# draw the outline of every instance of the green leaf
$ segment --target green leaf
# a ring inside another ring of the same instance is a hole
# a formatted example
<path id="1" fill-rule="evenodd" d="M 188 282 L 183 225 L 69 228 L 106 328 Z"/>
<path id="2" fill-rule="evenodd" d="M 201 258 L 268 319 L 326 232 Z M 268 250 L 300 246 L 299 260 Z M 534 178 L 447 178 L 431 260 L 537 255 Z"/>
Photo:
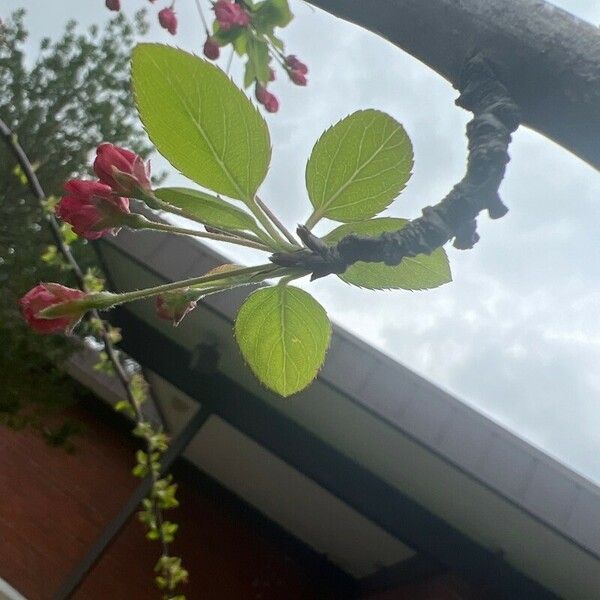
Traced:
<path id="1" fill-rule="evenodd" d="M 290 9 L 287 0 L 266 0 L 255 5 L 252 16 L 252 24 L 258 33 L 268 34 L 273 32 L 274 27 L 284 27 L 290 23 L 293 18 L 293 14 Z"/>
<path id="2" fill-rule="evenodd" d="M 243 356 L 260 381 L 267 387 L 285 397 L 302 390 L 315 378 L 324 360 L 331 336 L 331 325 L 323 308 L 310 294 L 298 288 L 281 285 L 262 289 L 251 294 L 241 307 L 235 323 L 235 334 Z"/>
<path id="3" fill-rule="evenodd" d="M 396 289 L 417 290 L 434 288 L 452 281 L 451 271 L 446 253 L 443 248 L 439 248 L 429 255 L 421 254 L 414 257 L 404 258 L 400 264 L 395 266 L 388 266 L 382 263 L 374 263 L 358 262 L 348 268 L 346 272 L 337 276 L 347 283 L 369 289 Z M 405 219 L 395 218 L 379 218 L 368 221 L 341 225 L 322 238 L 327 242 L 332 243 L 338 241 L 345 236 L 352 233 L 368 236 L 376 236 L 382 233 L 400 230 L 409 222 Z"/>
<path id="4" fill-rule="evenodd" d="M 253 62 L 249 59 L 248 59 L 245 66 L 244 79 L 243 83 L 246 90 L 249 86 L 253 84 L 256 78 L 256 73 Z"/>
<path id="5" fill-rule="evenodd" d="M 185 216 L 209 226 L 227 230 L 256 232 L 261 230 L 251 215 L 222 199 L 198 190 L 183 188 L 160 188 L 155 193 L 160 199 L 181 209 Z"/>
<path id="6" fill-rule="evenodd" d="M 410 139 L 400 124 L 387 114 L 376 110 L 364 110 L 350 115 L 326 131 L 316 143 L 306 167 L 306 184 L 314 212 L 308 222 L 312 225 L 323 217 L 343 222 L 361 221 L 372 217 L 388 206 L 405 186 L 411 174 L 413 155 Z"/>
<path id="7" fill-rule="evenodd" d="M 227 196 L 247 202 L 251 201 L 267 173 L 271 152 L 269 134 L 265 121 L 242 91 L 217 67 L 193 55 L 178 49 L 158 44 L 139 44 L 133 51 L 132 76 L 138 110 L 150 138 L 162 155 L 186 176 L 204 187 Z"/>
<path id="8" fill-rule="evenodd" d="M 265 84 L 269 81 L 269 52 L 267 43 L 252 36 L 248 36 L 247 41 L 247 52 L 249 61 L 252 65 L 254 76 L 260 83 Z"/>
<path id="9" fill-rule="evenodd" d="M 219 46 L 226 46 L 231 43 L 236 43 L 238 39 L 246 37 L 247 28 L 237 27 L 233 27 L 227 30 L 221 29 L 219 23 L 215 20 L 213 23 L 213 32 L 212 36 Z"/>
<path id="10" fill-rule="evenodd" d="M 247 51 L 247 46 L 248 40 L 250 33 L 244 28 L 242 31 L 243 34 L 236 37 L 233 44 L 235 51 L 239 56 L 243 56 Z"/>

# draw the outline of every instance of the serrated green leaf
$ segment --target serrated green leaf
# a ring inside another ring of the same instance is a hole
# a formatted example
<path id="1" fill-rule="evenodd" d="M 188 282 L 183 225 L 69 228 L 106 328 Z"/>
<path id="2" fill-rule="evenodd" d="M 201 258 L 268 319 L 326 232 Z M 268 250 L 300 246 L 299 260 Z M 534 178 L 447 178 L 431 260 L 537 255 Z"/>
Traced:
<path id="1" fill-rule="evenodd" d="M 268 34 L 273 32 L 274 27 L 284 27 L 290 23 L 293 18 L 293 14 L 290 9 L 287 0 L 266 0 L 255 5 L 252 16 L 252 24 L 258 33 Z"/>
<path id="2" fill-rule="evenodd" d="M 358 262 L 348 268 L 346 272 L 337 276 L 347 283 L 369 289 L 401 289 L 412 290 L 431 289 L 452 281 L 452 277 L 449 263 L 446 253 L 443 248 L 439 248 L 429 255 L 421 254 L 414 257 L 404 258 L 400 264 L 395 266 L 388 266 L 382 263 L 374 263 Z M 323 238 L 326 242 L 333 243 L 352 233 L 368 236 L 373 236 L 402 229 L 409 221 L 398 218 L 378 218 L 363 222 L 341 225 L 332 231 Z"/>
<path id="3" fill-rule="evenodd" d="M 271 152 L 269 134 L 265 121 L 242 91 L 216 66 L 182 50 L 158 44 L 140 44 L 133 50 L 132 77 L 138 111 L 150 138 L 162 155 L 186 176 L 204 187 L 227 196 L 247 202 L 251 201 L 267 173 Z"/>
<path id="4" fill-rule="evenodd" d="M 269 81 L 269 52 L 267 43 L 252 36 L 248 36 L 247 41 L 247 46 L 246 50 L 249 60 L 252 64 L 254 76 L 260 83 L 265 84 Z"/>
<path id="5" fill-rule="evenodd" d="M 250 35 L 248 31 L 244 28 L 242 31 L 242 35 L 238 35 L 235 39 L 233 43 L 235 51 L 240 57 L 246 54 L 247 48 L 247 44 L 249 35 Z"/>
<path id="6" fill-rule="evenodd" d="M 312 225 L 322 217 L 344 222 L 351 222 L 369 219 L 388 206 L 405 186 L 411 174 L 413 155 L 410 139 L 400 124 L 387 114 L 376 110 L 364 110 L 350 115 L 326 131 L 316 143 L 306 167 L 306 184 L 314 212 L 308 222 Z"/>
<path id="7" fill-rule="evenodd" d="M 298 288 L 281 285 L 262 289 L 251 294 L 241 307 L 235 323 L 236 338 L 244 358 L 258 378 L 265 386 L 285 397 L 302 390 L 315 378 L 324 360 L 331 336 L 331 325 L 324 309 L 310 294 Z"/>
<path id="8" fill-rule="evenodd" d="M 160 199 L 181 209 L 185 216 L 209 226 L 227 230 L 256 232 L 261 230 L 251 215 L 222 199 L 198 190 L 183 188 L 160 188 L 155 193 Z"/>
<path id="9" fill-rule="evenodd" d="M 244 88 L 248 88 L 249 86 L 253 84 L 256 78 L 256 73 L 253 62 L 249 59 L 248 59 L 245 66 L 244 77 Z"/>

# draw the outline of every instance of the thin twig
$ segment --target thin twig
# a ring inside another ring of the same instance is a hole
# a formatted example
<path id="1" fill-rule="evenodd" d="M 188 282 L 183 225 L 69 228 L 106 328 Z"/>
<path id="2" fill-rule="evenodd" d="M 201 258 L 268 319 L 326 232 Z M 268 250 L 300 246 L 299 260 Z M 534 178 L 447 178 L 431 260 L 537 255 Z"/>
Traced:
<path id="1" fill-rule="evenodd" d="M 208 25 L 202 10 L 199 0 L 195 0 L 195 3 L 201 20 L 207 36 L 209 36 L 210 35 Z"/>
<path id="2" fill-rule="evenodd" d="M 123 366 L 106 327 L 97 310 L 90 311 L 91 319 L 95 320 L 100 326 L 100 336 L 103 341 L 106 354 L 117 376 L 123 387 L 129 404 L 134 412 L 137 425 L 143 423 L 145 418 L 131 388 L 130 379 Z M 0 117 L 0 133 L 10 151 L 13 153 L 26 177 L 30 189 L 41 203 L 46 202 L 46 196 L 33 167 L 27 155 L 18 141 L 16 135 Z M 63 238 L 57 221 L 53 214 L 48 214 L 47 219 L 56 245 L 71 268 L 81 290 L 87 293 L 84 274 Z M 158 530 L 163 556 L 169 556 L 169 547 L 164 537 L 161 525 L 163 521 L 162 511 L 153 499 L 154 512 L 159 525 Z M 150 474 L 153 488 L 158 480 L 158 475 L 150 468 Z M 146 449 L 149 458 L 153 449 L 148 441 Z"/>

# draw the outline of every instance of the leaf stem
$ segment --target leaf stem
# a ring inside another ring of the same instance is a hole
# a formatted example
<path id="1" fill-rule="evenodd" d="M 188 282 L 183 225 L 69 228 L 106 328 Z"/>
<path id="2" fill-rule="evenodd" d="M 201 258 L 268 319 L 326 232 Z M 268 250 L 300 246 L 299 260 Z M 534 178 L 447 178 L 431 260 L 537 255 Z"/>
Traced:
<path id="1" fill-rule="evenodd" d="M 256 218 L 268 233 L 275 245 L 274 248 L 278 250 L 297 250 L 297 244 L 292 245 L 285 239 L 273 225 L 266 214 L 253 197 L 245 202 L 248 207 Z"/>
<path id="2" fill-rule="evenodd" d="M 39 316 L 43 318 L 53 318 L 73 314 L 91 309 L 97 309 L 104 310 L 128 302 L 145 299 L 168 292 L 241 276 L 248 275 L 251 282 L 258 282 L 273 277 L 276 272 L 278 276 L 285 274 L 281 272 L 281 267 L 272 263 L 267 263 L 260 265 L 206 275 L 134 291 L 117 294 L 105 292 L 89 295 L 85 298 L 62 303 L 52 306 L 40 311 Z M 254 276 L 259 276 L 255 280 Z"/>
<path id="3" fill-rule="evenodd" d="M 257 195 L 255 198 L 256 203 L 260 209 L 264 212 L 271 221 L 287 239 L 291 244 L 297 247 L 300 247 L 297 241 L 277 217 L 263 201 Z"/>
<path id="4" fill-rule="evenodd" d="M 232 235 L 193 230 L 189 229 L 149 220 L 138 214 L 134 214 L 127 220 L 126 225 L 132 229 L 143 229 L 159 231 L 175 234 L 191 236 L 230 243 L 248 247 L 268 252 L 272 249 L 257 239 L 255 241 Z"/>
<path id="5" fill-rule="evenodd" d="M 305 225 L 306 229 L 310 230 L 320 221 L 322 217 L 317 210 L 314 210 L 305 223 Z"/>

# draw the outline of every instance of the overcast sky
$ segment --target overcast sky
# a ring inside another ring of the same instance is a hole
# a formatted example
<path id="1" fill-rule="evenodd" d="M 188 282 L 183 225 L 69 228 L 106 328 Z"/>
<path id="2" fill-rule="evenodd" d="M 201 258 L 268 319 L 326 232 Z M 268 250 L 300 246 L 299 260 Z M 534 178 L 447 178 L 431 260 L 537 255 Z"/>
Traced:
<path id="1" fill-rule="evenodd" d="M 501 193 L 511 212 L 500 221 L 479 220 L 480 243 L 471 251 L 448 250 L 455 282 L 432 291 L 411 293 L 402 291 L 372 292 L 351 288 L 330 277 L 309 286 L 333 320 L 580 472 L 600 483 L 600 209 L 600 175 L 566 151 L 523 128 L 516 133 L 511 149 L 512 160 Z M 292 4 L 297 18 L 283 33 L 289 51 L 298 55 L 310 66 L 310 84 L 305 90 L 280 79 L 272 87 L 282 102 L 279 114 L 267 117 L 274 146 L 272 166 L 261 194 L 291 226 L 307 218 L 309 205 L 304 188 L 304 168 L 313 144 L 324 129 L 356 109 L 375 108 L 386 111 L 406 127 L 415 147 L 415 173 L 402 195 L 385 214 L 414 218 L 423 206 L 437 203 L 463 175 L 466 150 L 464 127 L 470 115 L 454 106 L 455 91 L 427 67 L 378 37 L 297 1 Z M 69 17 L 87 24 L 109 18 L 103 0 L 2 0 L 2 13 L 25 5 L 33 41 L 59 30 Z M 148 38 L 200 52 L 204 37 L 191 0 L 176 0 L 181 30 L 174 39 L 154 24 Z M 554 0 L 556 4 L 596 24 L 600 22 L 599 0 Z M 146 4 L 154 14 L 161 0 L 151 7 L 146 0 L 121 0 L 128 13 Z M 251 252 L 237 254 L 228 247 L 229 256 L 250 263 L 255 260 Z M 182 183 L 182 177 L 173 174 L 169 182 Z M 239 82 L 239 70 L 234 63 L 233 74 Z"/>

